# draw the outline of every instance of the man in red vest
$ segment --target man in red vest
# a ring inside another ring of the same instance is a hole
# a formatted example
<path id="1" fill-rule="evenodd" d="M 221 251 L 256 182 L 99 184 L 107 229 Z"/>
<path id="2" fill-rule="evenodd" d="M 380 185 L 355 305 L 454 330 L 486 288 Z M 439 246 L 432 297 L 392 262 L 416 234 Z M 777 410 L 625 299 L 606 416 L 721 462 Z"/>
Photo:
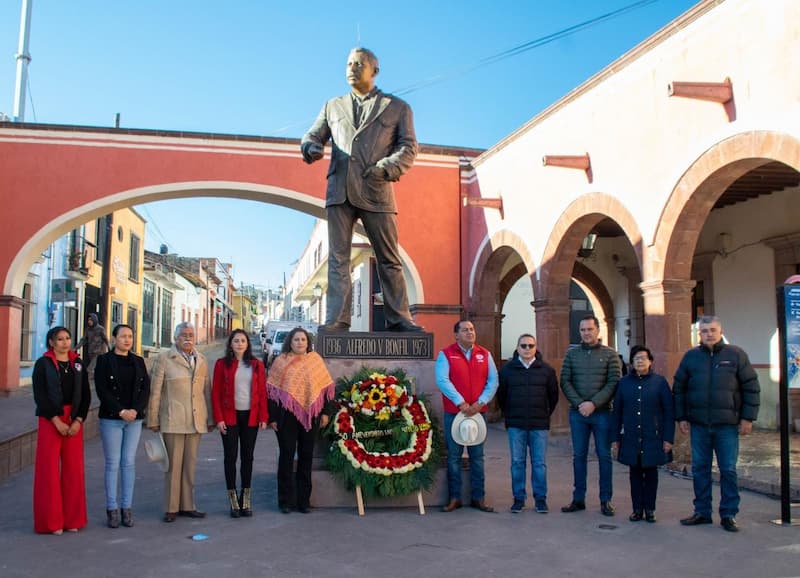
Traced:
<path id="1" fill-rule="evenodd" d="M 453 423 L 459 411 L 469 417 L 484 412 L 498 387 L 498 373 L 490 352 L 476 343 L 476 334 L 472 321 L 458 321 L 454 327 L 456 342 L 442 350 L 438 356 L 435 367 L 436 383 L 443 395 L 444 417 L 444 433 L 448 452 L 447 469 L 449 500 L 443 511 L 450 512 L 462 507 L 461 492 L 461 462 L 464 446 L 455 441 L 451 432 Z M 484 443 L 467 446 L 470 463 L 471 500 L 470 506 L 485 512 L 494 512 L 493 508 L 486 504 L 484 486 Z"/>

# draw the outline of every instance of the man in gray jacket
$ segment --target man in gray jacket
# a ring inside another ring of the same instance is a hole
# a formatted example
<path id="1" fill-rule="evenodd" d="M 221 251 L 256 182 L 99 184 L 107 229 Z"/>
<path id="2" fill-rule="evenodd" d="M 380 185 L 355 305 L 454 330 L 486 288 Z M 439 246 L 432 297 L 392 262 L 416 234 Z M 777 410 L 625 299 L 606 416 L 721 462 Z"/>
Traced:
<path id="1" fill-rule="evenodd" d="M 585 498 L 587 482 L 587 465 L 589 438 L 593 435 L 599 466 L 599 489 L 602 515 L 614 516 L 614 508 L 611 502 L 612 494 L 612 473 L 610 412 L 620 375 L 620 358 L 616 351 L 601 344 L 599 340 L 599 320 L 593 315 L 586 315 L 580 322 L 581 345 L 568 351 L 563 362 L 561 372 L 561 388 L 570 405 L 569 418 L 573 449 L 574 488 L 572 501 L 561 509 L 565 513 L 585 510 Z"/>
<path id="2" fill-rule="evenodd" d="M 418 150 L 411 109 L 407 103 L 376 88 L 375 78 L 379 71 L 377 57 L 367 48 L 355 48 L 349 53 L 345 76 L 352 89 L 350 94 L 331 99 L 324 105 L 315 122 L 301 140 L 301 151 L 305 162 L 310 164 L 323 158 L 325 143 L 332 140 L 332 153 L 327 178 L 326 202 L 329 246 L 326 324 L 319 329 L 330 331 L 349 331 L 352 296 L 350 272 L 350 254 L 355 221 L 361 220 L 376 257 L 383 298 L 386 327 L 389 331 L 422 331 L 412 322 L 398 245 L 397 214 L 392 184 L 411 168 Z"/>

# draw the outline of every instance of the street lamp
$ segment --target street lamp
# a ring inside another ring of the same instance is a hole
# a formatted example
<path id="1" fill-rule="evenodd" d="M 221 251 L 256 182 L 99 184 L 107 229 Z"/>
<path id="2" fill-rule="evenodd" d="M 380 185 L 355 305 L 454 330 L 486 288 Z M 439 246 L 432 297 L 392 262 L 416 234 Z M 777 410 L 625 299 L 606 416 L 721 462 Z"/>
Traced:
<path id="1" fill-rule="evenodd" d="M 317 323 L 321 323 L 322 311 L 321 307 L 322 303 L 321 299 L 323 291 L 322 287 L 318 281 L 313 288 L 312 292 L 317 302 Z"/>
<path id="2" fill-rule="evenodd" d="M 595 246 L 598 235 L 590 232 L 582 241 L 580 249 L 578 251 L 578 256 L 585 259 L 590 257 L 594 254 Z"/>

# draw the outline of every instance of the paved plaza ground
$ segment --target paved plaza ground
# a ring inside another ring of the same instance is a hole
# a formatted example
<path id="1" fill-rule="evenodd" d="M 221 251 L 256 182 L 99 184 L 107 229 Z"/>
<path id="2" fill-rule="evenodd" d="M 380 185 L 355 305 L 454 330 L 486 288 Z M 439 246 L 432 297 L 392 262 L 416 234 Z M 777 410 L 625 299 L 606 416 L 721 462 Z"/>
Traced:
<path id="1" fill-rule="evenodd" d="M 275 471 L 276 441 L 271 431 L 258 437 L 254 483 L 254 518 L 234 520 L 227 516 L 220 438 L 214 433 L 203 438 L 197 475 L 197 506 L 209 512 L 206 520 L 179 519 L 170 525 L 161 522 L 162 474 L 139 452 L 135 506 L 135 528 L 106 529 L 102 475 L 102 451 L 98 437 L 86 442 L 86 464 L 89 525 L 78 533 L 55 536 L 33 534 L 31 507 L 32 467 L 0 483 L 0 537 L 4 548 L 0 557 L 0 576 L 7 578 L 38 576 L 202 577 L 241 576 L 592 576 L 671 576 L 782 577 L 800 575 L 800 527 L 782 527 L 769 522 L 780 515 L 779 501 L 757 493 L 743 491 L 740 534 L 728 534 L 717 525 L 683 529 L 677 519 L 691 513 L 692 481 L 661 473 L 657 524 L 630 523 L 627 468 L 614 465 L 616 517 L 602 517 L 596 495 L 596 462 L 590 463 L 590 492 L 587 511 L 564 515 L 557 510 L 570 499 L 572 480 L 569 442 L 565 435 L 551 438 L 548 475 L 551 513 L 543 516 L 529 509 L 516 515 L 507 512 L 511 502 L 506 437 L 501 425 L 493 424 L 487 442 L 487 499 L 499 512 L 488 514 L 467 508 L 446 515 L 431 507 L 423 517 L 414 508 L 392 509 L 369 507 L 365 517 L 358 517 L 355 508 L 315 509 L 310 515 L 277 512 Z M 209 536 L 206 541 L 193 541 L 190 536 L 201 533 Z"/>
<path id="2" fill-rule="evenodd" d="M 254 477 L 254 518 L 233 520 L 228 515 L 219 434 L 203 436 L 197 473 L 197 505 L 209 515 L 201 521 L 182 518 L 171 524 L 161 522 L 163 474 L 147 460 L 141 445 L 138 453 L 134 528 L 106 529 L 102 449 L 98 436 L 86 441 L 86 478 L 89 525 L 76 534 L 36 535 L 32 529 L 32 466 L 0 481 L 0 577 L 117 577 L 382 576 L 531 576 L 612 577 L 621 576 L 676 577 L 718 576 L 758 578 L 800 576 L 800 528 L 772 524 L 780 515 L 780 501 L 766 494 L 779 490 L 778 434 L 759 431 L 742 439 L 739 470 L 742 485 L 758 491 L 743 491 L 738 535 L 722 531 L 715 513 L 715 525 L 684 529 L 677 520 L 692 513 L 692 480 L 661 471 L 657 524 L 629 523 L 630 504 L 627 467 L 614 463 L 615 518 L 602 517 L 597 496 L 597 463 L 590 461 L 588 511 L 562 515 L 558 508 L 570 501 L 572 485 L 571 450 L 568 435 L 551 435 L 548 459 L 550 515 L 533 513 L 531 498 L 524 513 L 512 515 L 507 437 L 502 424 L 490 424 L 486 448 L 487 500 L 498 512 L 490 514 L 467 508 L 446 514 L 431 506 L 423 517 L 413 508 L 385 508 L 369 503 L 365 517 L 358 517 L 354 499 L 352 508 L 317 508 L 310 514 L 282 514 L 277 510 L 276 475 L 277 442 L 272 431 L 262 432 L 257 442 Z M 35 423 L 29 390 L 0 400 L 0 439 Z M 792 452 L 793 480 L 800 479 L 800 452 Z M 792 447 L 800 449 L 800 436 L 793 434 Z M 209 536 L 205 541 L 191 540 L 197 533 Z M 222 351 L 207 351 L 212 361 Z M 720 490 L 714 486 L 715 507 Z"/>

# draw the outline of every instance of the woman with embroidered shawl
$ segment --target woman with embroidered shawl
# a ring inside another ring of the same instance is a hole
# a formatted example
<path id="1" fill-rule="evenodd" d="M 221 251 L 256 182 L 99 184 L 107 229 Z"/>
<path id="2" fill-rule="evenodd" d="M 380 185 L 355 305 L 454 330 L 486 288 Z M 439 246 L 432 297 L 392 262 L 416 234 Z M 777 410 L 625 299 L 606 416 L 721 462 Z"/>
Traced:
<path id="1" fill-rule="evenodd" d="M 298 327 L 291 331 L 284 341 L 281 354 L 271 365 L 267 381 L 270 426 L 276 433 L 279 446 L 279 455 L 277 476 L 279 509 L 284 513 L 289 513 L 294 506 L 301 513 L 310 513 L 310 497 L 312 488 L 311 475 L 313 451 L 319 428 L 326 426 L 329 418 L 323 411 L 325 404 L 333 398 L 335 391 L 334 382 L 320 355 L 311 350 L 311 338 L 305 329 Z M 293 484 L 292 477 L 295 451 L 298 457 L 297 470 Z"/>

